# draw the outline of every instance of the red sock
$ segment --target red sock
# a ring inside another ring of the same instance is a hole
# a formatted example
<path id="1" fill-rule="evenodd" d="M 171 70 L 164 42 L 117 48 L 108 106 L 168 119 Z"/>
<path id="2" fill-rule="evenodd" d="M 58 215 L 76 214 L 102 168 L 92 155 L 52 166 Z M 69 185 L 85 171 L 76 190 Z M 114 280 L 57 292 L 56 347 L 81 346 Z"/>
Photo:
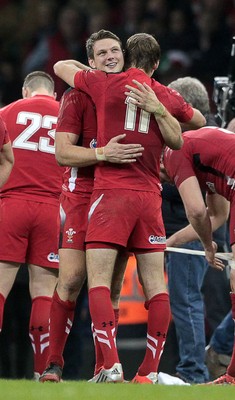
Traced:
<path id="1" fill-rule="evenodd" d="M 144 376 L 148 375 L 151 372 L 157 372 L 160 360 L 163 350 L 166 339 L 167 332 L 170 320 L 170 312 L 169 295 L 166 293 L 161 293 L 156 295 L 146 302 L 145 306 L 148 310 L 148 316 L 147 339 L 147 347 L 144 359 L 138 371 L 139 375 Z"/>
<path id="2" fill-rule="evenodd" d="M 104 364 L 104 360 L 102 352 L 101 347 L 97 338 L 97 334 L 96 334 L 94 329 L 94 325 L 92 322 L 91 326 L 92 334 L 93 334 L 93 338 L 95 349 L 95 366 L 94 375 L 98 374 L 102 368 Z M 119 309 L 114 309 L 115 323 L 115 337 L 117 334 L 117 330 L 119 318 Z"/>
<path id="3" fill-rule="evenodd" d="M 110 290 L 106 287 L 100 286 L 95 288 L 90 289 L 88 294 L 89 296 L 89 305 L 91 317 L 94 325 L 95 334 L 97 335 L 97 339 L 100 345 L 104 360 L 104 364 L 103 365 L 105 369 L 111 368 L 113 364 L 119 361 L 116 345 L 115 330 L 115 319 L 111 301 L 110 296 Z"/>
<path id="4" fill-rule="evenodd" d="M 61 300 L 56 290 L 55 291 L 52 300 L 51 310 L 50 317 L 50 342 L 49 353 L 47 361 L 47 366 L 51 363 L 55 363 L 59 365 L 63 368 L 64 364 L 63 353 L 65 345 L 73 323 L 75 310 L 76 302 L 66 301 Z"/>
<path id="5" fill-rule="evenodd" d="M 230 363 L 227 369 L 227 373 L 232 376 L 235 377 L 235 341 L 234 339 L 233 350 L 232 356 L 230 362 Z M 235 293 L 230 293 L 230 295 L 232 306 L 232 317 L 235 322 Z"/>
<path id="6" fill-rule="evenodd" d="M 0 332 L 2 331 L 3 317 L 5 302 L 5 298 L 0 292 Z"/>
<path id="7" fill-rule="evenodd" d="M 34 353 L 34 372 L 41 374 L 44 370 L 46 366 L 46 361 L 48 356 L 49 342 L 49 319 L 51 304 L 51 298 L 44 296 L 40 296 L 33 299 L 32 302 L 31 312 L 29 326 L 29 334 Z"/>
<path id="8" fill-rule="evenodd" d="M 95 363 L 94 376 L 98 374 L 103 367 L 104 363 L 103 353 L 102 352 L 100 344 L 97 338 L 97 334 L 95 332 L 94 325 L 92 322 L 91 326 L 91 330 L 92 330 L 94 344 L 95 350 Z"/>

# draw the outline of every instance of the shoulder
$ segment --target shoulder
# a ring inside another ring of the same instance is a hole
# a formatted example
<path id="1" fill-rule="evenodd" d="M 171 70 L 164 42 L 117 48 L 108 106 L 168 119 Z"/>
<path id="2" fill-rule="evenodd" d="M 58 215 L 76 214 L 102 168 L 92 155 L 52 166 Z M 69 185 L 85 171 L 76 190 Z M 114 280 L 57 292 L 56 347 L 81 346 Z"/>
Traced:
<path id="1" fill-rule="evenodd" d="M 91 105 L 93 106 L 93 103 L 91 99 L 87 94 L 83 92 L 78 89 L 70 88 L 63 95 L 60 101 L 60 109 L 64 109 L 68 107 L 73 107 L 79 109 L 83 109 Z"/>

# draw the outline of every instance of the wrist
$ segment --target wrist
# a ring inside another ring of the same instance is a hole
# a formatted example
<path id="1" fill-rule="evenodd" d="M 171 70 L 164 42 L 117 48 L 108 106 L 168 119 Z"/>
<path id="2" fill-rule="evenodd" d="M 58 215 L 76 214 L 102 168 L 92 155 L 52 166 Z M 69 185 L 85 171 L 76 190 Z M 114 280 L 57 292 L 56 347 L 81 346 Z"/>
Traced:
<path id="1" fill-rule="evenodd" d="M 229 262 L 228 262 L 231 269 L 235 270 L 235 260 L 229 260 Z"/>
<path id="2" fill-rule="evenodd" d="M 157 118 L 165 117 L 166 115 L 166 110 L 165 106 L 161 103 L 159 103 L 155 111 L 154 112 L 154 116 Z"/>
<path id="3" fill-rule="evenodd" d="M 98 161 L 106 161 L 106 157 L 104 151 L 104 147 L 97 147 L 99 148 L 95 148 L 95 152 L 96 158 Z"/>

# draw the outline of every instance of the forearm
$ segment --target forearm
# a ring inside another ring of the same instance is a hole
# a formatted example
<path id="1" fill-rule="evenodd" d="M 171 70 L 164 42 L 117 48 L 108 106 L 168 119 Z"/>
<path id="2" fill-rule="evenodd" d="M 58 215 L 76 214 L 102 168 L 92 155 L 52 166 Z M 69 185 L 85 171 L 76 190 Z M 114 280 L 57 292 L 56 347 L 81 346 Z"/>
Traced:
<path id="1" fill-rule="evenodd" d="M 211 249 L 212 245 L 212 227 L 210 218 L 208 213 L 206 209 L 203 215 L 197 216 L 193 216 L 189 215 L 187 216 L 190 223 L 194 229 L 197 233 L 205 249 Z"/>
<path id="2" fill-rule="evenodd" d="M 153 114 L 157 122 L 165 143 L 168 147 L 174 150 L 177 150 L 181 148 L 183 144 L 183 141 L 181 128 L 179 123 L 168 111 L 164 106 L 163 104 L 159 102 L 154 113 Z"/>
<path id="3" fill-rule="evenodd" d="M 7 161 L 3 162 L 5 163 L 0 163 L 0 187 L 1 187 L 5 184 L 9 177 L 13 167 L 13 162 Z"/>
<path id="4" fill-rule="evenodd" d="M 199 236 L 198 235 L 191 225 L 188 225 L 184 228 L 183 228 L 176 232 L 167 239 L 167 247 L 175 247 L 180 246 L 186 243 L 188 243 L 195 240 L 199 240 Z"/>
<path id="5" fill-rule="evenodd" d="M 190 121 L 183 123 L 181 123 L 181 127 L 183 131 L 190 130 L 192 130 L 200 128 L 206 125 L 206 118 L 202 115 L 200 111 L 194 108 L 193 107 L 194 112 L 193 116 Z"/>
<path id="6" fill-rule="evenodd" d="M 153 114 L 157 122 L 162 135 L 166 145 L 171 148 L 175 150 L 179 149 L 183 146 L 183 141 L 181 128 L 179 122 L 172 116 L 161 102 L 160 102 L 155 93 L 147 84 L 141 84 L 137 81 L 133 79 L 133 82 L 138 88 L 133 87 L 127 84 L 126 87 L 130 91 L 125 93 L 128 97 L 128 101 L 133 104 L 134 104 L 148 112 Z"/>
<path id="7" fill-rule="evenodd" d="M 14 163 L 14 156 L 10 141 L 9 143 L 4 144 L 2 149 L 0 152 L 0 187 L 2 187 L 4 185 L 8 178 L 12 170 Z"/>
<path id="8" fill-rule="evenodd" d="M 76 74 L 76 73 L 80 72 L 83 70 L 89 70 L 90 68 L 76 60 L 62 60 L 64 61 L 59 61 L 55 64 L 54 65 L 54 71 L 55 75 L 56 75 L 65 81 L 69 86 L 74 87 L 74 78 Z"/>
<path id="9" fill-rule="evenodd" d="M 68 146 L 63 148 L 63 152 L 56 149 L 55 155 L 57 161 L 60 166 L 79 167 L 85 167 L 93 165 L 97 163 L 99 161 L 97 161 L 95 149 L 87 148 L 76 146 Z"/>
<path id="10" fill-rule="evenodd" d="M 106 161 L 112 163 L 130 163 L 135 162 L 137 158 L 142 156 L 144 149 L 140 144 L 123 144 L 118 142 L 126 136 L 125 134 L 116 136 L 109 141 L 106 146 L 94 149 L 81 147 L 74 144 L 72 136 L 65 138 L 62 134 L 57 133 L 55 145 L 55 153 L 56 159 L 59 165 L 63 166 L 78 167 L 85 167 L 96 164 L 98 162 Z M 72 142 L 69 142 L 71 138 Z"/>

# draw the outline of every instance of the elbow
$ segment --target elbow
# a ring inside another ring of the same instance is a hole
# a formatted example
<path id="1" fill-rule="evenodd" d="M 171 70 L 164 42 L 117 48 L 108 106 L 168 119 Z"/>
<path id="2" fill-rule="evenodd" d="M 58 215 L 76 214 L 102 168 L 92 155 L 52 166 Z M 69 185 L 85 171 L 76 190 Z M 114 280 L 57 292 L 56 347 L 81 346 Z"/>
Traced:
<path id="1" fill-rule="evenodd" d="M 53 68 L 55 75 L 59 76 L 60 78 L 60 73 L 63 63 L 63 61 L 58 61 L 58 62 L 54 64 Z"/>
<path id="2" fill-rule="evenodd" d="M 202 115 L 200 128 L 205 126 L 207 122 L 205 117 L 203 116 Z"/>
<path id="3" fill-rule="evenodd" d="M 205 215 L 205 209 L 203 209 L 193 208 L 195 209 L 187 210 L 187 217 L 189 221 L 202 221 L 200 220 L 204 219 Z"/>
<path id="4" fill-rule="evenodd" d="M 180 136 L 178 141 L 175 145 L 174 151 L 175 150 L 180 150 L 182 147 L 184 142 L 182 136 Z"/>
<path id="5" fill-rule="evenodd" d="M 200 113 L 194 121 L 192 121 L 194 124 L 194 128 L 197 129 L 204 127 L 207 123 L 206 119 L 204 115 Z"/>
<path id="6" fill-rule="evenodd" d="M 184 141 L 183 142 L 183 138 L 181 135 L 176 139 L 178 140 L 175 140 L 170 143 L 166 143 L 167 146 L 173 150 L 180 150 L 182 148 Z"/>
<path id="7" fill-rule="evenodd" d="M 61 155 L 57 153 L 56 152 L 55 157 L 56 161 L 58 165 L 64 167 L 62 166 L 66 166 L 66 164 L 63 157 L 61 157 Z"/>

